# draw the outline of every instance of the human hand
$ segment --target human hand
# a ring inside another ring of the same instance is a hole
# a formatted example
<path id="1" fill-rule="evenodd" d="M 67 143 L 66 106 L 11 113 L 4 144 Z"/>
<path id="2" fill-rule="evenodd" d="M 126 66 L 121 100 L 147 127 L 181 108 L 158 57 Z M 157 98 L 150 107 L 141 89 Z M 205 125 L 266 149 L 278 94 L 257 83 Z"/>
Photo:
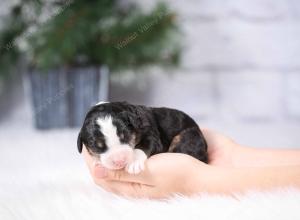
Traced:
<path id="1" fill-rule="evenodd" d="M 238 155 L 239 150 L 243 147 L 235 142 L 230 138 L 215 131 L 206 128 L 202 128 L 201 130 L 206 140 L 208 147 L 209 164 L 212 165 L 220 166 L 224 167 L 235 166 L 234 161 L 235 159 Z"/>
<path id="2" fill-rule="evenodd" d="M 109 170 L 98 164 L 95 165 L 93 159 L 89 154 L 84 145 L 83 150 L 83 154 L 94 182 L 106 190 L 120 195 L 134 197 L 160 198 L 164 198 L 173 194 L 191 195 L 199 192 L 199 189 L 206 189 L 208 184 L 205 178 L 197 178 L 200 176 L 205 177 L 209 171 L 209 166 L 188 155 L 176 153 L 164 153 L 155 155 L 146 160 L 145 170 L 136 175 L 132 175 L 123 170 Z"/>
<path id="3" fill-rule="evenodd" d="M 146 167 L 144 171 L 137 175 L 131 175 L 123 170 L 108 170 L 99 164 L 95 165 L 92 157 L 90 156 L 85 147 L 83 147 L 83 153 L 93 179 L 96 184 L 109 191 L 122 195 L 138 197 L 145 197 L 158 198 L 165 197 L 171 194 L 176 193 L 187 195 L 195 193 L 202 189 L 207 189 L 207 174 L 205 174 L 211 167 L 188 155 L 183 154 L 169 153 L 158 154 L 151 157 L 146 161 Z M 240 146 L 228 137 L 205 128 L 202 131 L 208 145 L 209 164 L 217 166 L 231 166 L 233 163 L 234 153 Z M 212 175 L 212 171 L 210 170 L 210 176 Z"/>
<path id="4" fill-rule="evenodd" d="M 284 150 L 256 149 L 239 145 L 229 138 L 223 135 L 208 129 L 202 129 L 203 133 L 208 145 L 209 164 L 205 164 L 198 160 L 188 155 L 175 153 L 164 153 L 155 155 L 146 160 L 145 170 L 137 175 L 131 175 L 123 170 L 108 170 L 100 165 L 95 165 L 93 158 L 90 156 L 85 147 L 83 147 L 83 153 L 92 177 L 95 183 L 105 189 L 120 195 L 133 197 L 164 198 L 176 193 L 184 195 L 189 195 L 206 192 L 231 194 L 233 192 L 242 192 L 252 189 L 258 189 L 263 190 L 276 187 L 291 186 L 300 187 L 299 158 L 300 150 Z"/>

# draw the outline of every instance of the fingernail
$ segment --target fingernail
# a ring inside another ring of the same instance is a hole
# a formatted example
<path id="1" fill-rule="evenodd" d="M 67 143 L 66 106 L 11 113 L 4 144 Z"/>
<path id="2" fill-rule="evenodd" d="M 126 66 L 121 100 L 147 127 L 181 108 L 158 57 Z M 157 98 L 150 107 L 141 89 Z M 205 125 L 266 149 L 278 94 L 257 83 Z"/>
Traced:
<path id="1" fill-rule="evenodd" d="M 95 168 L 95 176 L 98 178 L 105 178 L 107 176 L 107 172 L 106 168 L 103 167 L 99 165 L 96 165 Z"/>

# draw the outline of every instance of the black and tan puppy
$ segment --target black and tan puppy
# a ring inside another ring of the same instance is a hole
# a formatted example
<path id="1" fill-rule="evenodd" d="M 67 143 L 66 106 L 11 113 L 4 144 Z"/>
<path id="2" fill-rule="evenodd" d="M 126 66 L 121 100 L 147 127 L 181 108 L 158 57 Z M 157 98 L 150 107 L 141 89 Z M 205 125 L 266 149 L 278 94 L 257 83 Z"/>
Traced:
<path id="1" fill-rule="evenodd" d="M 145 160 L 152 155 L 165 152 L 175 152 L 188 154 L 204 162 L 208 161 L 207 148 L 207 144 L 198 126 L 193 119 L 183 112 L 174 109 L 166 108 L 155 108 L 138 105 L 133 105 L 126 102 L 115 102 L 109 103 L 101 102 L 91 108 L 87 114 L 79 134 L 77 143 L 80 154 L 84 144 L 91 155 L 98 160 L 104 166 L 110 169 L 120 169 L 124 168 L 130 173 L 136 174 L 143 170 Z"/>

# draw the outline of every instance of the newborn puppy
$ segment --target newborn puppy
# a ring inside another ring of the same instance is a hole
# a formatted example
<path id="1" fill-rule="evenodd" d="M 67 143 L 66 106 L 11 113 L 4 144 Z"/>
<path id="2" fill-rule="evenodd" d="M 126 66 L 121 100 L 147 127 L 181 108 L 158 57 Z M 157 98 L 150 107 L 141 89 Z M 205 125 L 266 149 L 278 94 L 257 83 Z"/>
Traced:
<path id="1" fill-rule="evenodd" d="M 193 119 L 183 112 L 174 109 L 166 108 L 155 108 L 138 105 L 133 105 L 126 102 L 115 102 L 109 103 L 101 102 L 90 109 L 86 116 L 78 137 L 77 144 L 80 154 L 84 143 L 89 153 L 105 167 L 109 169 L 120 169 L 125 168 L 129 173 L 136 174 L 143 170 L 145 160 L 152 155 L 165 152 L 175 152 L 188 154 L 204 162 L 208 162 L 207 147 L 206 142 L 198 126 Z"/>

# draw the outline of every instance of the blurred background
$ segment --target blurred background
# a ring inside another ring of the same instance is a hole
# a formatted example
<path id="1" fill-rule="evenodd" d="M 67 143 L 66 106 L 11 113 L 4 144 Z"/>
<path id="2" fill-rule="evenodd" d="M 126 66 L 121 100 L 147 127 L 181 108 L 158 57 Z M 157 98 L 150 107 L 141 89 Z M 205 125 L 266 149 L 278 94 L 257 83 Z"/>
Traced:
<path id="1" fill-rule="evenodd" d="M 0 0 L 0 187 L 0 216 L 4 219 L 10 219 L 36 212 L 39 220 L 54 215 L 58 217 L 66 205 L 73 210 L 82 210 L 75 205 L 74 201 L 80 200 L 80 206 L 88 198 L 92 198 L 99 193 L 91 179 L 81 155 L 77 151 L 77 136 L 85 114 L 91 106 L 100 101 L 127 101 L 136 104 L 177 108 L 189 114 L 203 127 L 207 127 L 225 134 L 242 144 L 257 147 L 300 148 L 300 1 L 294 0 L 168 0 L 164 3 L 147 0 Z M 113 203 L 102 202 L 103 207 Z"/>
<path id="2" fill-rule="evenodd" d="M 115 1 L 82 1 L 2 0 L 0 4 L 0 41 L 1 45 L 0 76 L 0 169 L 9 176 L 12 161 L 19 161 L 23 166 L 13 171 L 25 169 L 27 164 L 33 171 L 28 159 L 42 161 L 49 164 L 55 161 L 57 170 L 66 163 L 67 158 L 77 158 L 67 163 L 77 167 L 81 159 L 76 150 L 77 135 L 84 116 L 89 107 L 99 101 L 127 101 L 136 104 L 177 108 L 189 114 L 199 123 L 200 127 L 208 127 L 226 134 L 242 144 L 258 147 L 300 148 L 300 2 L 295 0 L 193 0 L 187 1 L 171 0 L 161 3 L 146 0 L 140 1 L 127 0 Z"/>

